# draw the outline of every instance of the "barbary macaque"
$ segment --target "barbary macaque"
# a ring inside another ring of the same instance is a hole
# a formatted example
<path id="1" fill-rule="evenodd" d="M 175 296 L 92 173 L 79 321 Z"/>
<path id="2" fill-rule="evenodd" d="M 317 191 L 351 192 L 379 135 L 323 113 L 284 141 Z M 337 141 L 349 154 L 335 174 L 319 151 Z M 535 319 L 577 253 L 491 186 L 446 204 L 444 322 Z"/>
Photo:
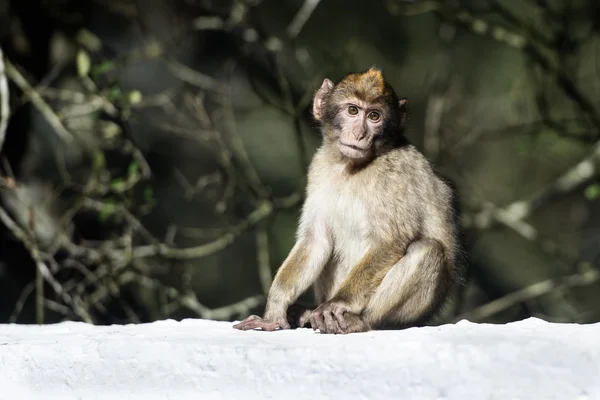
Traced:
<path id="1" fill-rule="evenodd" d="M 440 309 L 450 292 L 461 279 L 458 238 L 452 189 L 434 170 L 428 159 L 406 140 L 404 133 L 407 122 L 407 100 L 398 97 L 379 69 L 371 68 L 365 72 L 348 74 L 337 84 L 326 78 L 314 96 L 313 114 L 322 129 L 323 141 L 309 167 L 306 195 L 297 232 L 297 241 L 276 274 L 269 292 L 264 317 L 252 315 L 233 327 L 240 330 L 261 329 L 265 331 L 310 326 L 321 333 L 344 334 L 379 329 L 398 329 L 425 324 Z M 314 286 L 315 298 L 319 305 L 313 310 L 293 304 L 310 285 Z"/>

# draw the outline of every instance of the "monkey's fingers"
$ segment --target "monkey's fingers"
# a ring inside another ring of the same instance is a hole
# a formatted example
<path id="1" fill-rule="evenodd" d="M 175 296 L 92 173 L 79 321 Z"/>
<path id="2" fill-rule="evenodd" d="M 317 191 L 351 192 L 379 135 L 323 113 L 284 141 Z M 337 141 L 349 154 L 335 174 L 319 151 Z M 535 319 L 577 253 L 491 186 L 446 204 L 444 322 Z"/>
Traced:
<path id="1" fill-rule="evenodd" d="M 278 329 L 278 328 L 285 329 L 284 327 L 280 326 L 281 324 L 277 322 L 271 322 L 261 321 L 260 325 L 257 327 L 259 327 L 264 331 L 274 331 Z"/>
<path id="2" fill-rule="evenodd" d="M 343 332 L 338 323 L 337 318 L 335 318 L 333 312 L 329 311 L 325 311 L 323 314 L 325 326 L 325 332 L 321 331 L 321 333 L 328 333 L 332 334 L 343 333 Z"/>
<path id="3" fill-rule="evenodd" d="M 292 327 L 284 320 L 265 320 L 257 315 L 253 315 L 240 322 L 233 327 L 240 330 L 248 330 L 261 329 L 264 331 L 273 331 L 278 329 L 289 329 Z"/>
<path id="4" fill-rule="evenodd" d="M 348 327 L 348 325 L 345 316 L 345 311 L 343 308 L 339 307 L 333 311 L 333 314 L 338 324 L 342 331 L 346 331 Z"/>
<path id="5" fill-rule="evenodd" d="M 318 311 L 316 311 L 311 314 L 311 325 L 313 330 L 315 330 L 319 329 L 320 333 L 325 331 L 325 325 L 324 318 L 322 312 Z"/>
<path id="6" fill-rule="evenodd" d="M 244 330 L 256 329 L 253 327 L 258 323 L 262 322 L 262 318 L 256 315 L 251 315 L 242 321 L 237 324 L 233 325 L 234 330 L 235 329 Z"/>

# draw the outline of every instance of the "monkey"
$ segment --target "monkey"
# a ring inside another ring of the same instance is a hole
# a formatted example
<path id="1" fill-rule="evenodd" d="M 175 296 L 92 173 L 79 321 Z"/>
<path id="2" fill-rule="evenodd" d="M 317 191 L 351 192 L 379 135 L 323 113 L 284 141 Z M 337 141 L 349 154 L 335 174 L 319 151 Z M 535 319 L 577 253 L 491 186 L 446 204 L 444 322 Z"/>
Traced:
<path id="1" fill-rule="evenodd" d="M 346 334 L 382 329 L 400 329 L 423 325 L 437 314 L 461 278 L 460 249 L 453 188 L 434 168 L 433 164 L 405 137 L 407 121 L 407 98 L 400 98 L 378 68 L 372 67 L 367 70 L 346 75 L 336 84 L 326 77 L 314 95 L 312 113 L 322 133 L 322 143 L 316 151 L 308 168 L 305 199 L 301 209 L 295 244 L 276 273 L 268 294 L 263 318 L 253 314 L 232 327 L 237 329 L 270 331 L 307 327 L 324 334 Z M 313 309 L 293 303 L 312 285 L 318 306 Z"/>

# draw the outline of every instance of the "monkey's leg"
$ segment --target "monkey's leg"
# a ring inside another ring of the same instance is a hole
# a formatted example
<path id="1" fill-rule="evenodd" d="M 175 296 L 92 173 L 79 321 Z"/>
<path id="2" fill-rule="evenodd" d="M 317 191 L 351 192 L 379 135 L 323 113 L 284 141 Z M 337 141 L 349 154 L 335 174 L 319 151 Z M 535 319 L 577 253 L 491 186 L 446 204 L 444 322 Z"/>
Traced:
<path id="1" fill-rule="evenodd" d="M 363 313 L 364 320 L 372 326 L 378 326 L 389 323 L 403 327 L 413 326 L 424 322 L 437 311 L 448 291 L 451 281 L 451 276 L 447 267 L 442 245 L 437 241 L 429 239 L 423 239 L 410 244 L 404 257 L 389 270 L 370 299 Z"/>
<path id="2" fill-rule="evenodd" d="M 341 334 L 367 331 L 371 329 L 370 324 L 361 317 L 371 297 L 378 287 L 386 274 L 405 253 L 405 247 L 397 244 L 390 245 L 382 245 L 369 251 L 354 267 L 335 293 L 331 293 L 331 284 L 333 277 L 326 274 L 331 270 L 325 269 L 315 286 L 315 292 L 316 298 L 320 304 L 312 313 L 310 319 L 311 327 L 323 334 Z"/>

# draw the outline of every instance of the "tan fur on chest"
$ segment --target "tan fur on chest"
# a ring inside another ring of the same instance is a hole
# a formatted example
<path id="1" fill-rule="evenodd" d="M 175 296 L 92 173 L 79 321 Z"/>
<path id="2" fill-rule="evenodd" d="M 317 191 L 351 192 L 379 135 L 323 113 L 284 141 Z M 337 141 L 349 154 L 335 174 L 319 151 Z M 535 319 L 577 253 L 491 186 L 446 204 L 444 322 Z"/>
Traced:
<path id="1" fill-rule="evenodd" d="M 360 260 L 375 244 L 375 237 L 368 206 L 368 199 L 364 198 L 367 191 L 356 192 L 357 185 L 368 186 L 368 181 L 355 176 L 348 176 L 341 167 L 326 176 L 321 176 L 309 187 L 311 199 L 305 212 L 310 215 L 315 224 L 322 225 L 329 234 L 333 249 L 331 257 L 317 283 L 317 289 L 326 297 L 330 297 L 337 289 L 352 269 Z M 326 288 L 322 282 L 329 282 Z"/>

